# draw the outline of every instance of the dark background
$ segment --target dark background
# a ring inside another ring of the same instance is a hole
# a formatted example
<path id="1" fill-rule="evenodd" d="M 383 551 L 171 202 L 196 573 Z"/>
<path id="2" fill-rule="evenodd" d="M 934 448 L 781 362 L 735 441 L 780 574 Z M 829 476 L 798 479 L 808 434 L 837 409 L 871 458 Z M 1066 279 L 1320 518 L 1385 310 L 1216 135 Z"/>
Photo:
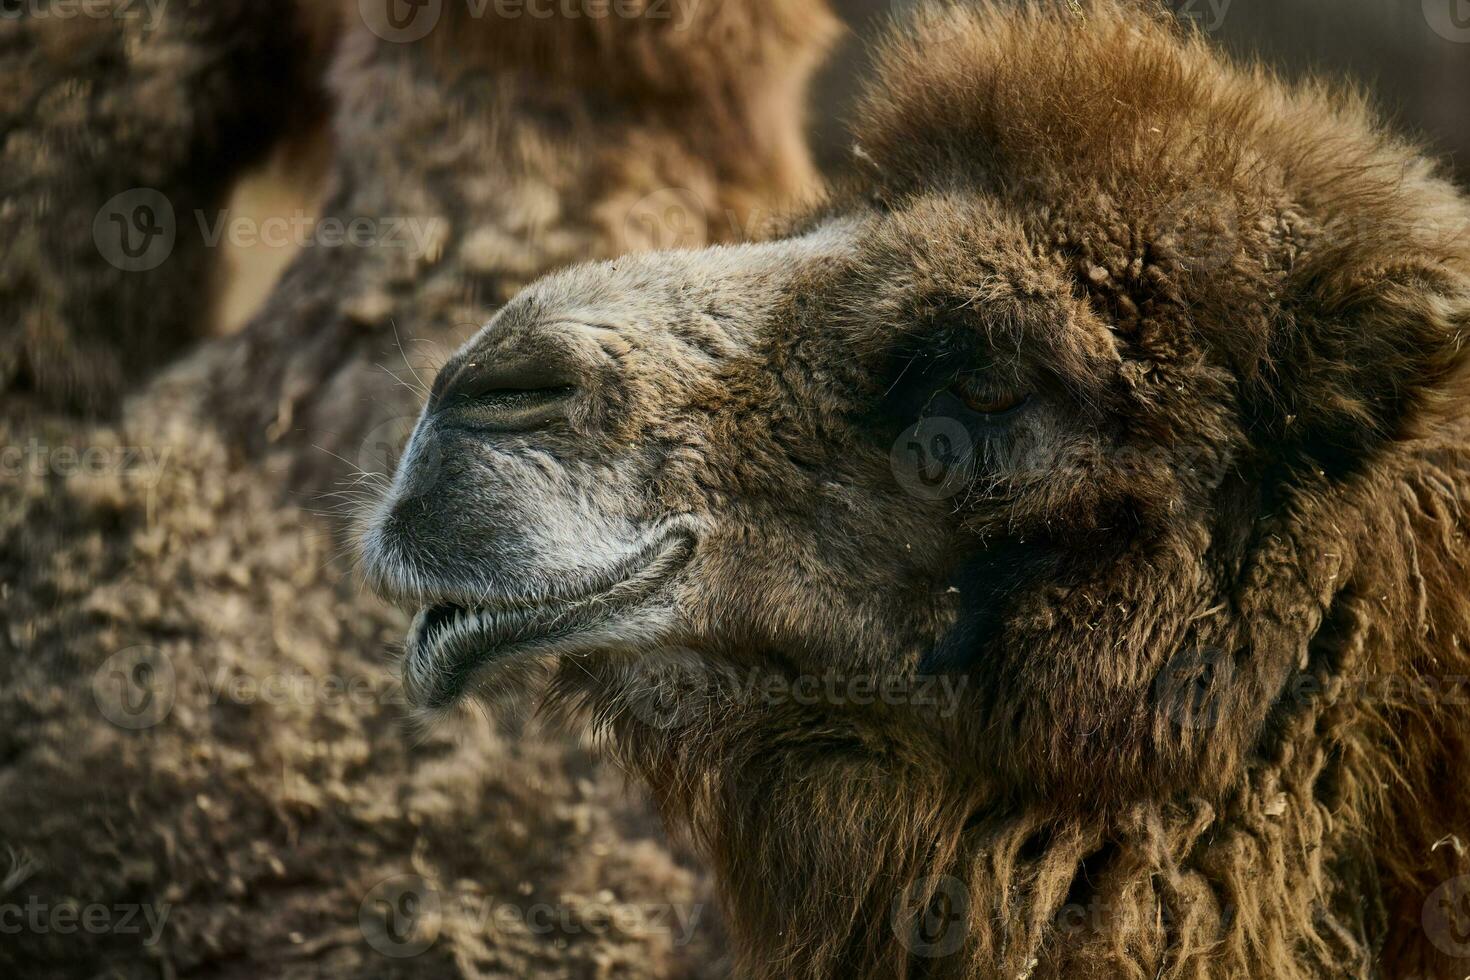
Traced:
<path id="1" fill-rule="evenodd" d="M 1370 90 L 1388 117 L 1410 135 L 1420 137 L 1436 155 L 1444 159 L 1463 185 L 1470 186 L 1470 0 L 1167 0 L 1168 5 L 1180 18 L 1193 19 L 1211 37 L 1237 56 L 1261 58 L 1292 78 L 1314 73 L 1355 80 Z M 826 168 L 841 168 L 848 152 L 841 127 L 856 86 L 854 75 L 865 67 L 860 39 L 879 33 L 889 18 L 911 6 L 917 0 L 833 0 L 853 29 L 818 82 L 812 117 L 818 155 Z M 1431 15 L 1454 39 L 1442 35 L 1431 23 Z"/>

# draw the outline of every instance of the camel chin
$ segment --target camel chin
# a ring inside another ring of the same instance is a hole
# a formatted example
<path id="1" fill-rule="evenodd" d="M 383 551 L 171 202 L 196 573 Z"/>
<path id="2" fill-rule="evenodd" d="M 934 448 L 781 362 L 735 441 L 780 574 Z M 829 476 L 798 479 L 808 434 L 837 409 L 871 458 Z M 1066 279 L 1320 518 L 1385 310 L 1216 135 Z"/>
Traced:
<path id="1" fill-rule="evenodd" d="M 493 690 L 508 672 L 538 660 L 621 651 L 634 652 L 655 649 L 674 635 L 677 616 L 670 594 L 671 584 L 693 555 L 694 538 L 680 528 L 668 528 L 648 546 L 600 570 L 548 584 L 545 593 L 509 595 L 488 590 L 469 596 L 458 588 L 440 596 L 429 582 L 406 638 L 402 669 L 409 704 L 423 713 L 446 709 L 477 688 Z"/>

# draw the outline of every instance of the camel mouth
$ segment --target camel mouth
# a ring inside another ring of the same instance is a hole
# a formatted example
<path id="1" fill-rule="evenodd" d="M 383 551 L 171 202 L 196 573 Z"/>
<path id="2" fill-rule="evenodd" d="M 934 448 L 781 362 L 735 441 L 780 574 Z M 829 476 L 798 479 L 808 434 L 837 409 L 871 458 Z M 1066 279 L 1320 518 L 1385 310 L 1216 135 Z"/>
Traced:
<path id="1" fill-rule="evenodd" d="M 407 636 L 403 672 L 405 692 L 414 708 L 433 711 L 449 708 L 464 697 L 487 671 L 529 659 L 610 648 L 637 642 L 645 632 L 636 621 L 664 595 L 665 587 L 694 556 L 695 537 L 681 530 L 661 538 L 595 580 L 577 584 L 558 593 L 535 596 L 483 596 L 471 603 L 452 598 L 422 606 L 414 617 Z"/>

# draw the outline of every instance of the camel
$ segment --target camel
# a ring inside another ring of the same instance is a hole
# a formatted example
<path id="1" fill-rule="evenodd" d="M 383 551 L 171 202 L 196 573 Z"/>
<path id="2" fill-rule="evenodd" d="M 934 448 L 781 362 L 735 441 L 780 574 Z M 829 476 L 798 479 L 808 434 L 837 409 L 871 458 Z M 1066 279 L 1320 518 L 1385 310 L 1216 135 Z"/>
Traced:
<path id="1" fill-rule="evenodd" d="M 1237 65 L 1142 4 L 1105 0 L 1010 3 L 936 4 L 885 43 L 853 132 L 858 174 L 771 242 L 628 256 L 552 274 L 508 303 L 439 371 L 390 488 L 363 521 L 360 564 L 378 591 L 414 613 L 401 666 L 407 695 L 428 723 L 475 699 L 507 708 L 539 696 L 553 717 L 584 727 L 644 782 L 665 818 L 694 842 L 715 873 L 743 977 L 1190 978 L 1456 978 L 1466 973 L 1470 795 L 1466 788 L 1470 445 L 1464 388 L 1470 311 L 1470 200 L 1355 94 L 1329 82 L 1286 84 L 1261 67 Z"/>
<path id="2" fill-rule="evenodd" d="M 129 375 L 77 402 L 71 381 L 20 374 L 3 399 L 0 552 L 6 611 L 0 677 L 0 973 L 8 975 L 533 977 L 720 976 L 722 932 L 703 874 L 610 768 L 596 765 L 578 741 L 479 717 L 424 738 L 403 725 L 403 698 L 383 656 L 407 621 L 355 582 L 341 552 L 344 521 L 311 491 L 349 478 L 369 482 L 391 457 L 394 420 L 418 409 L 413 377 L 526 283 L 562 264 L 659 244 L 669 209 L 704 222 L 671 230 L 695 246 L 738 237 L 816 180 L 801 139 L 799 92 L 836 26 L 825 6 L 805 0 L 676 4 L 678 19 L 486 20 L 448 4 L 436 31 L 415 42 L 377 35 L 350 3 L 326 71 L 333 151 L 328 220 L 418 218 L 434 233 L 395 249 L 322 245 L 303 251 L 259 314 L 238 335 L 157 347 L 126 332 L 131 317 L 182 298 L 196 312 L 209 287 L 188 249 L 115 292 L 85 264 L 49 267 L 47 286 L 99 289 L 121 321 L 109 344 L 149 351 L 151 380 Z M 256 66 L 217 58 L 219 34 L 183 24 L 123 41 L 142 56 L 116 64 L 118 89 L 190 82 L 199 63 L 235 66 L 214 81 L 224 102 L 256 96 Z M 133 31 L 128 22 L 21 24 L 47 43 L 67 30 Z M 52 335 L 85 347 L 93 322 L 61 320 Z M 109 119 L 73 119 L 105 144 Z M 86 191 L 101 205 L 112 185 Z M 103 929 L 78 925 L 101 911 Z"/>

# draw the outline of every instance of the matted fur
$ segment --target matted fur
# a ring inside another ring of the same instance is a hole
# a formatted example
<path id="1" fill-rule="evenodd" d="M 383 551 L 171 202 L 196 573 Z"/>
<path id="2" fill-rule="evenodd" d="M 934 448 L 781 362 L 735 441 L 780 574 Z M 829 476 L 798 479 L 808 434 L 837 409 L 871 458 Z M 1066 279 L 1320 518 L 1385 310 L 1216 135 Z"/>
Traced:
<path id="1" fill-rule="evenodd" d="M 570 260 L 614 256 L 625 247 L 631 205 L 658 188 L 689 187 L 710 207 L 773 208 L 813 177 L 791 117 L 744 112 L 751 138 L 712 148 L 687 131 L 699 94 L 670 107 L 641 90 L 587 89 L 549 64 L 528 72 L 479 50 L 465 31 L 513 31 L 517 23 L 456 23 L 457 52 L 375 40 L 354 15 L 332 69 L 334 217 L 442 218 L 442 236 L 427 249 L 324 247 L 307 251 L 243 335 L 207 342 L 135 394 L 116 423 L 87 424 L 7 399 L 0 414 L 0 444 L 47 453 L 0 482 L 0 549 L 6 622 L 0 646 L 0 904 L 168 908 L 160 943 L 147 947 L 148 931 L 31 929 L 0 935 L 0 973 L 13 976 L 530 977 L 719 975 L 722 932 L 704 880 L 661 835 L 647 807 L 624 793 L 624 778 L 560 735 L 521 741 L 483 717 L 428 737 L 406 729 L 400 691 L 383 658 L 404 620 L 354 582 L 342 561 L 338 499 L 306 498 L 282 486 L 282 472 L 306 472 L 333 488 L 381 458 L 381 446 L 362 447 L 364 430 L 411 409 L 418 394 L 406 385 L 463 324 L 488 317 L 508 289 Z M 802 41 L 771 25 L 779 5 L 728 0 L 705 8 L 754 32 L 734 48 L 749 53 L 766 31 L 791 66 L 759 65 L 760 84 L 741 81 L 751 63 L 712 63 L 703 93 L 720 92 L 709 112 L 733 112 L 745 91 L 800 83 L 827 38 L 825 8 L 802 3 L 802 21 L 821 28 Z M 166 656 L 176 672 L 171 711 L 153 727 L 122 729 L 105 717 L 109 656 L 141 645 Z M 384 913 L 371 891 L 384 878 L 419 874 L 443 899 L 436 942 L 418 956 L 386 957 L 367 938 Z M 190 264 L 161 267 L 172 278 L 152 302 L 204 292 Z M 609 31 L 607 64 L 636 36 L 638 58 L 657 56 L 645 35 Z M 53 465 L 64 453 L 103 454 L 103 469 Z M 672 910 L 697 922 L 688 936 L 649 920 Z M 247 98 L 248 73 L 226 95 Z M 737 233 L 712 220 L 711 237 Z M 269 462 L 247 450 L 270 447 Z"/>
<path id="2" fill-rule="evenodd" d="M 802 734 L 808 719 L 729 719 L 679 747 L 622 743 L 675 818 L 709 845 L 733 906 L 749 973 L 761 976 L 895 975 L 1060 978 L 1459 976 L 1464 966 L 1428 942 L 1422 917 L 1431 891 L 1470 867 L 1454 842 L 1470 839 L 1470 800 L 1463 777 L 1470 717 L 1459 699 L 1363 698 L 1365 678 L 1463 678 L 1470 621 L 1466 454 L 1461 347 L 1470 323 L 1470 242 L 1465 201 L 1414 148 L 1384 133 L 1358 96 L 1327 83 L 1287 89 L 1263 70 L 1228 66 L 1204 44 L 1142 14 L 1102 2 L 1075 16 L 1063 5 L 935 7 L 929 22 L 889 43 L 857 129 L 868 192 L 891 204 L 934 191 L 984 195 L 1020 217 L 1032 248 L 1066 274 L 1115 332 L 1160 425 L 1219 446 L 1248 440 L 1265 457 L 1214 503 L 1213 528 L 1181 514 L 1179 477 L 1141 501 L 1138 520 L 1177 542 L 1178 560 L 1140 554 L 1150 573 L 1097 594 L 1041 592 L 1029 612 L 1046 641 L 1018 644 L 1013 671 L 1033 671 L 1043 649 L 1062 659 L 1028 691 L 1048 698 L 994 703 L 1011 721 L 975 719 L 990 736 L 1024 725 L 1001 764 L 1014 785 L 1039 784 L 1049 800 L 955 780 L 945 748 L 853 721 L 846 753 Z M 1251 639 L 1236 690 L 1221 692 L 1219 727 L 1149 729 L 1112 711 L 1107 700 L 1149 685 L 1169 651 L 1154 638 L 1202 615 L 1234 621 Z M 943 873 L 965 882 L 970 900 L 965 948 L 939 960 L 916 959 L 897 940 L 889 905 L 906 884 Z M 1223 264 L 1195 272 L 1167 219 L 1223 243 Z M 1215 383 L 1235 389 L 1250 430 L 1202 413 L 1200 395 Z M 903 252 L 874 259 L 872 288 L 933 271 Z M 1222 574 L 1219 611 L 1197 604 L 1190 576 Z M 1045 500 L 1043 509 L 1098 507 L 1084 486 L 1075 501 Z M 1182 317 L 1200 326 L 1200 350 L 1177 334 Z M 1118 646 L 1102 662 L 1099 632 Z M 928 251 L 961 246 L 939 237 Z M 1285 691 L 1322 691 L 1302 702 Z"/>
<path id="3" fill-rule="evenodd" d="M 1463 340 L 1470 323 L 1470 205 L 1415 148 L 1391 136 L 1358 96 L 1327 83 L 1287 86 L 1260 68 L 1236 67 L 1141 4 L 1056 2 L 937 4 L 885 47 L 855 133 L 862 173 L 789 242 L 588 266 L 532 287 L 453 360 L 419 430 L 455 455 L 426 496 L 386 501 L 370 537 L 369 571 L 384 591 L 425 606 L 466 594 L 454 577 L 494 554 L 493 594 L 535 545 L 529 498 L 563 497 L 570 512 L 648 523 L 676 513 L 697 527 L 698 549 L 641 633 L 628 613 L 622 646 L 674 643 L 697 654 L 692 686 L 677 666 L 571 649 L 560 664 L 554 706 L 595 726 L 711 859 L 729 906 L 744 975 L 755 977 L 1208 978 L 1459 977 L 1443 928 L 1466 922 L 1430 899 L 1438 886 L 1470 869 L 1465 692 L 1470 560 Z M 920 357 L 947 358 L 1039 397 L 1023 424 L 1037 457 L 999 456 L 953 501 L 904 497 L 889 468 L 891 397 Z M 460 420 L 456 389 L 530 342 L 551 357 L 610 355 L 615 366 L 577 377 L 593 399 L 544 431 L 487 434 Z M 740 697 L 730 679 L 748 668 L 787 678 L 828 668 L 901 678 L 932 671 L 969 683 L 960 714 Z M 915 921 L 940 897 L 958 904 L 958 944 L 941 952 L 914 941 Z M 652 683 L 686 709 L 652 727 L 638 705 Z M 481 688 L 501 692 L 497 663 L 490 654 Z M 1201 695 L 1178 700 L 1171 676 Z M 520 458 L 541 449 L 539 476 Z"/>

